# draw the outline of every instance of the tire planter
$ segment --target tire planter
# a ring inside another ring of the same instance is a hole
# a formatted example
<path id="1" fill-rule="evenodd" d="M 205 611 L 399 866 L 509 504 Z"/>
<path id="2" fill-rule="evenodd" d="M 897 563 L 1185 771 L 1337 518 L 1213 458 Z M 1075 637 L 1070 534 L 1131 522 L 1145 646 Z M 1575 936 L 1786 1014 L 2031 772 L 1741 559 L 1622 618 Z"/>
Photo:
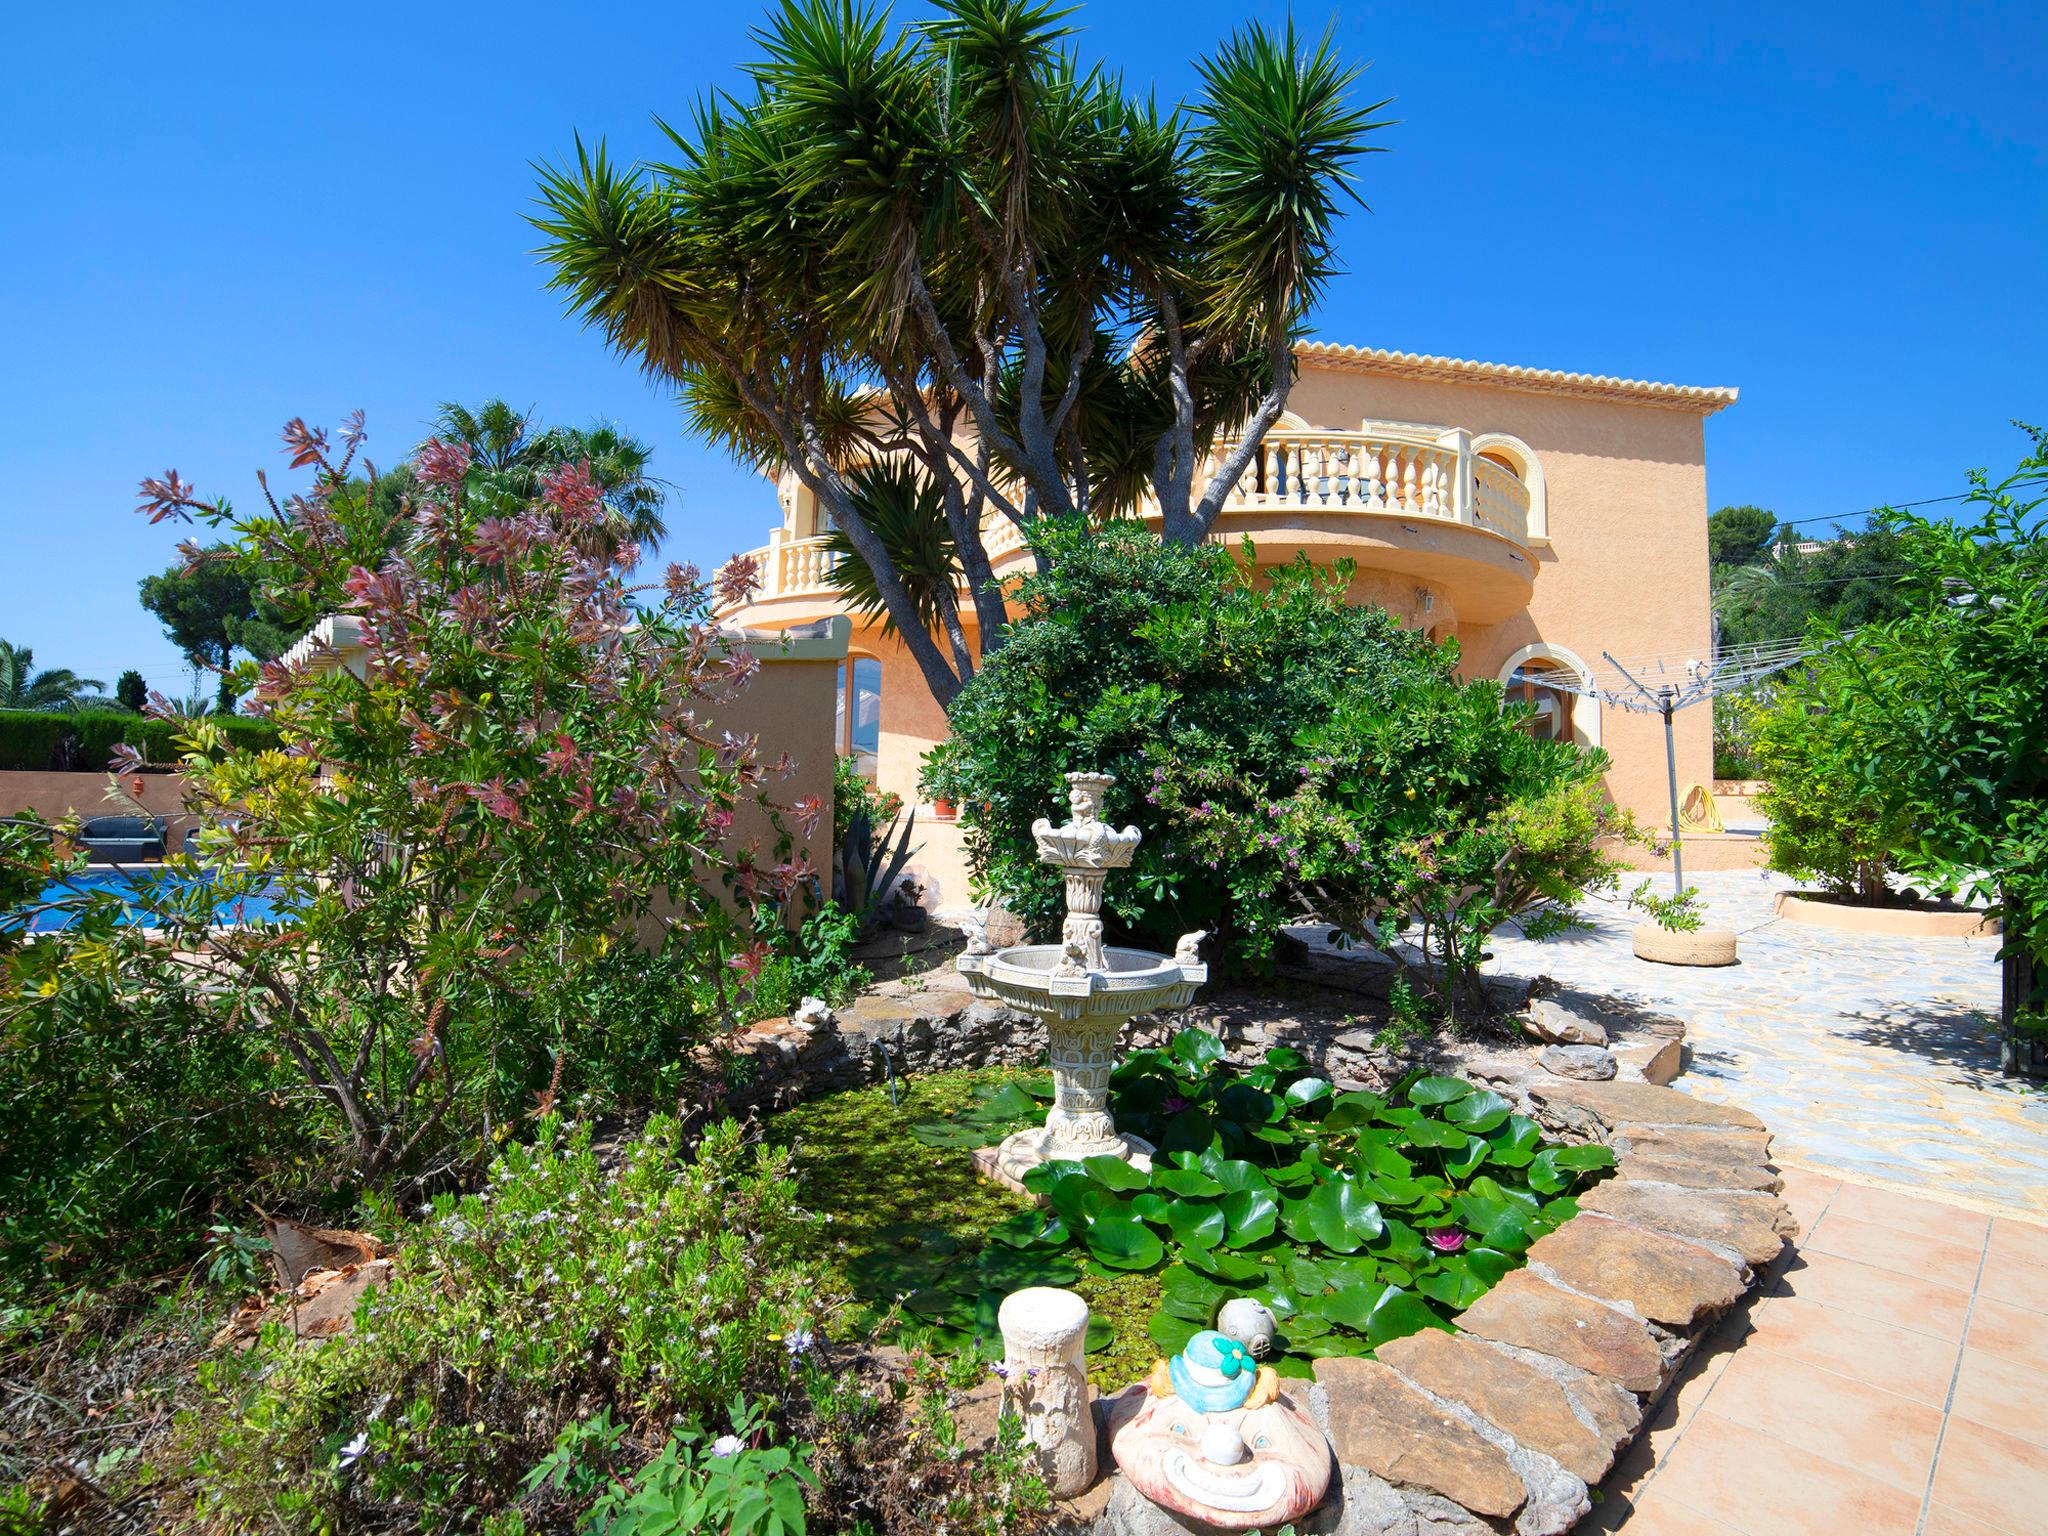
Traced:
<path id="1" fill-rule="evenodd" d="M 1637 958 L 1661 964 L 1710 967 L 1737 964 L 1737 939 L 1733 930 L 1707 927 L 1687 932 L 1672 932 L 1652 923 L 1643 923 L 1632 931 L 1632 947 Z"/>

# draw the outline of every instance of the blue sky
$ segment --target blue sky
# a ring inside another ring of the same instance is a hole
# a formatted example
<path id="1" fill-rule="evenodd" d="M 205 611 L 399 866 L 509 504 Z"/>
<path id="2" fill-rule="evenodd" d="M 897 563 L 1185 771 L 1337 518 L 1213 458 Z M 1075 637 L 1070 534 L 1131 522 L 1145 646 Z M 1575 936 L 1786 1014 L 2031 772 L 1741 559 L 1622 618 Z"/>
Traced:
<path id="1" fill-rule="evenodd" d="M 182 690 L 183 664 L 134 597 L 138 578 L 168 564 L 179 533 L 133 515 L 135 481 L 173 465 L 208 494 L 254 495 L 254 469 L 281 470 L 276 429 L 292 415 L 323 423 L 364 407 L 377 459 L 400 458 L 441 400 L 503 395 L 553 421 L 615 420 L 657 444 L 656 470 L 675 487 L 669 555 L 710 563 L 762 541 L 773 505 L 762 484 L 687 438 L 672 404 L 562 315 L 530 253 L 531 160 L 565 156 L 578 129 L 632 158 L 660 148 L 650 113 L 680 116 L 698 93 L 732 83 L 763 3 L 547 6 L 505 0 L 487 6 L 42 5 L 16 13 L 8 28 L 15 65 L 0 105 L 7 197 L 0 219 L 0 636 L 109 683 L 126 666 Z M 1323 337 L 1356 343 L 1742 389 L 1742 401 L 1708 425 L 1710 502 L 1755 501 L 1799 520 L 1956 490 L 1967 467 L 2010 465 L 2020 443 L 2007 418 L 2048 419 L 2048 19 L 2040 6 L 1341 5 L 1294 7 L 1305 24 L 1327 20 L 1401 120 L 1363 171 L 1370 212 L 1347 223 L 1342 277 L 1316 321 Z M 1171 99 L 1191 89 L 1188 61 L 1244 16 L 1284 17 L 1280 4 L 1098 0 L 1082 12 L 1082 48 Z"/>

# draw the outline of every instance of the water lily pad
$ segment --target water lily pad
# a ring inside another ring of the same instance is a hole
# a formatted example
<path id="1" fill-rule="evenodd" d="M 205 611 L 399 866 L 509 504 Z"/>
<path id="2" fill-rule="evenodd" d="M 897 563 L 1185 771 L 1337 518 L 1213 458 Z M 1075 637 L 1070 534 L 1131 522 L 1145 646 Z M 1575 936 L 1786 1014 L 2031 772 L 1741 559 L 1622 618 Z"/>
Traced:
<path id="1" fill-rule="evenodd" d="M 1512 1102 L 1490 1090 L 1478 1090 L 1448 1105 L 1446 1109 L 1446 1119 L 1472 1133 L 1483 1133 L 1505 1123 L 1513 1111 Z"/>
<path id="2" fill-rule="evenodd" d="M 1166 1213 L 1166 1222 L 1176 1239 L 1183 1244 L 1211 1249 L 1223 1241 L 1227 1230 L 1226 1216 L 1218 1206 L 1185 1201 L 1172 1203 Z"/>
<path id="3" fill-rule="evenodd" d="M 1473 1084 L 1457 1078 L 1433 1075 L 1420 1078 L 1409 1086 L 1406 1097 L 1412 1106 L 1436 1106 L 1448 1104 L 1467 1097 L 1476 1091 Z"/>
<path id="4" fill-rule="evenodd" d="M 1205 1031 L 1192 1028 L 1186 1028 L 1177 1032 L 1170 1045 L 1171 1055 L 1182 1065 L 1196 1075 L 1203 1075 L 1223 1059 L 1225 1051 L 1224 1045 L 1218 1037 Z"/>
<path id="5" fill-rule="evenodd" d="M 1283 1097 L 1290 1105 L 1301 1107 L 1321 1102 L 1331 1097 L 1333 1093 L 1333 1086 L 1327 1079 L 1311 1076 L 1297 1079 L 1283 1091 Z"/>
<path id="6" fill-rule="evenodd" d="M 1231 1248 L 1241 1248 L 1271 1235 L 1277 1226 L 1279 1210 L 1278 1203 L 1273 1193 L 1264 1188 L 1242 1188 L 1225 1195 L 1219 1205 L 1227 1224 L 1226 1245 Z"/>
<path id="7" fill-rule="evenodd" d="M 1155 1187 L 1180 1196 L 1195 1197 L 1220 1195 L 1225 1192 L 1223 1185 L 1197 1169 L 1155 1170 L 1151 1180 Z"/>
<path id="8" fill-rule="evenodd" d="M 1083 1160 L 1082 1166 L 1088 1175 L 1106 1188 L 1115 1191 L 1128 1191 L 1145 1189 L 1149 1183 L 1148 1173 L 1122 1158 L 1111 1155 L 1096 1155 Z"/>
<path id="9" fill-rule="evenodd" d="M 1342 1254 L 1354 1253 L 1385 1229 L 1378 1205 L 1356 1181 L 1340 1175 L 1320 1185 L 1306 1199 L 1308 1222 L 1317 1240 L 1325 1247 Z"/>
<path id="10" fill-rule="evenodd" d="M 1164 1244 L 1159 1237 L 1137 1221 L 1122 1217 L 1105 1216 L 1093 1222 L 1085 1236 L 1091 1254 L 1100 1262 L 1114 1269 L 1133 1270 L 1148 1269 L 1158 1264 L 1165 1256 Z"/>

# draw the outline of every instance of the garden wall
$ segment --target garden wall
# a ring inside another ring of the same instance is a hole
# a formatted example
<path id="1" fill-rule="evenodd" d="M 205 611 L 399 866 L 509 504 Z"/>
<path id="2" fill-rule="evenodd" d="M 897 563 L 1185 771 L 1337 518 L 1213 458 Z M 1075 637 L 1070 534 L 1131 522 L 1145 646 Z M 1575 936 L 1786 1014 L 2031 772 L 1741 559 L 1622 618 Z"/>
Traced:
<path id="1" fill-rule="evenodd" d="M 0 817 L 32 812 L 52 822 L 74 814 L 84 817 L 132 813 L 133 806 L 109 799 L 110 776 L 102 772 L 0 771 Z M 167 817 L 169 827 L 168 845 L 175 851 L 183 835 L 183 779 L 180 774 L 154 774 L 130 775 L 122 781 L 124 791 L 152 814 Z"/>

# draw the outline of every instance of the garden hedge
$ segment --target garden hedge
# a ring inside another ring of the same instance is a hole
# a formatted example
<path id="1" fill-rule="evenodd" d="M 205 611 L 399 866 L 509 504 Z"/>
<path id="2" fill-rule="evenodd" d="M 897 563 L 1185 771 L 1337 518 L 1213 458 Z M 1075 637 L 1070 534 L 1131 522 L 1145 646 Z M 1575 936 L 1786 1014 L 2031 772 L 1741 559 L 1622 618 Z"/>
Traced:
<path id="1" fill-rule="evenodd" d="M 175 764 L 178 722 L 117 710 L 86 710 L 70 712 L 0 710 L 0 770 L 99 772 L 107 768 L 115 745 L 125 741 L 141 750 L 147 763 Z M 236 747 L 261 750 L 279 744 L 276 727 L 263 720 L 226 716 L 214 718 Z"/>

